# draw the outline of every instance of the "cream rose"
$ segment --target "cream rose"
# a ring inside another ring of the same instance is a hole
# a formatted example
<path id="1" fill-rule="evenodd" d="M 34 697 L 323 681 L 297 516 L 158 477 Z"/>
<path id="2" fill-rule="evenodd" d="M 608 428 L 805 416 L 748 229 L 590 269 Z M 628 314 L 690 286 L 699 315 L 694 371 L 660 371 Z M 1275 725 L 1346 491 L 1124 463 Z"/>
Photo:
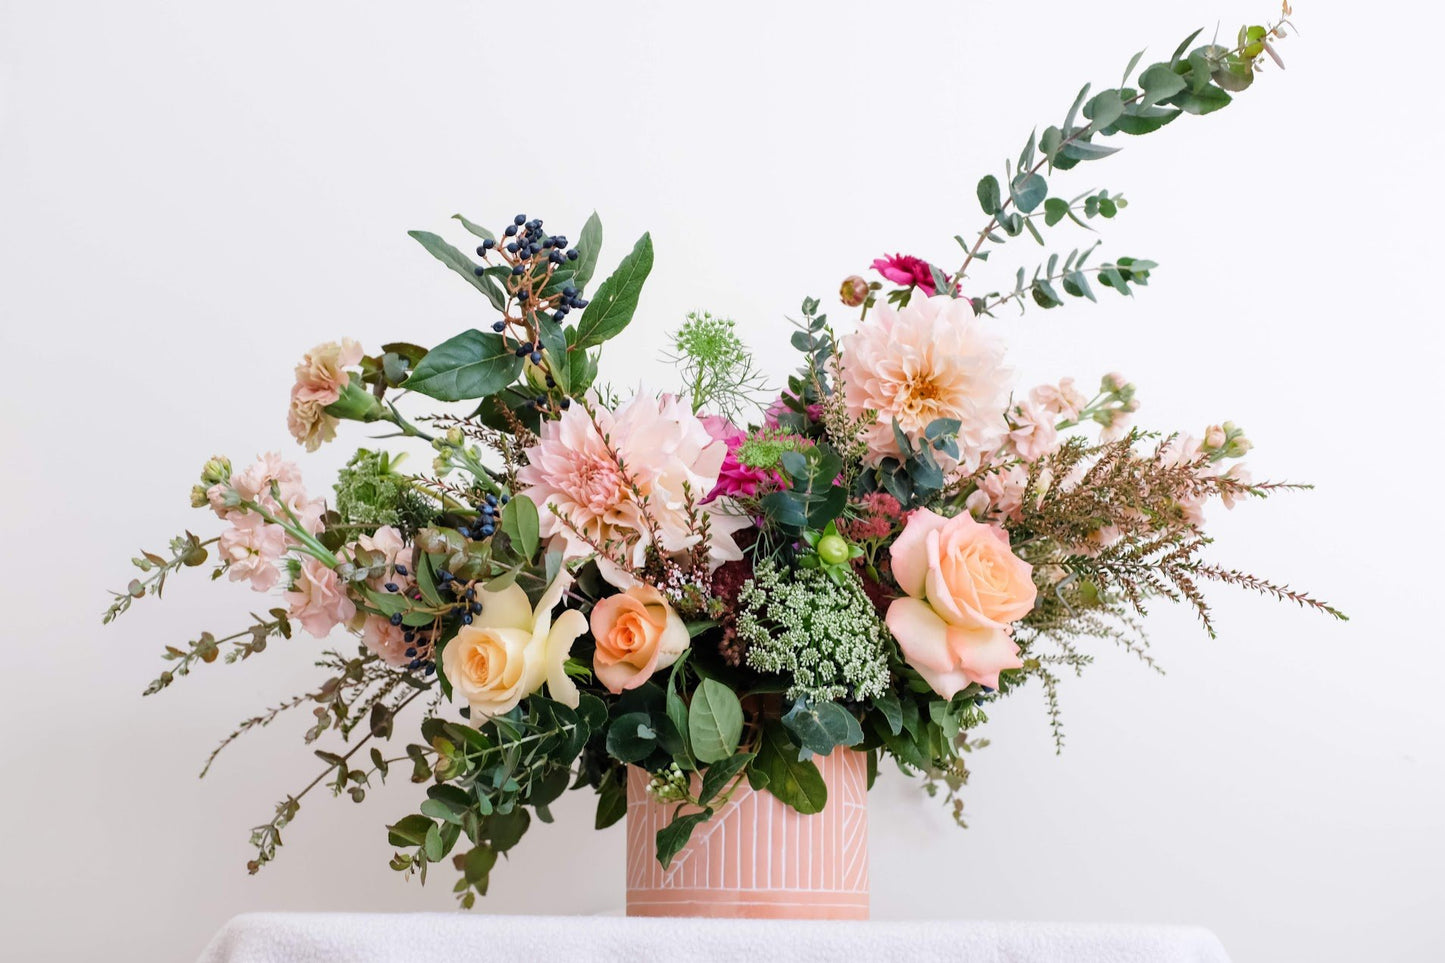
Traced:
<path id="1" fill-rule="evenodd" d="M 617 693 L 640 686 L 655 672 L 672 665 L 690 645 L 690 636 L 686 626 L 655 587 L 639 583 L 632 585 L 620 594 L 609 596 L 599 601 L 592 610 L 590 622 L 596 645 L 594 667 L 597 678 L 610 692 Z"/>
<path id="2" fill-rule="evenodd" d="M 891 549 L 893 576 L 907 596 L 891 602 L 885 621 L 902 648 L 906 660 L 941 695 L 948 698 L 972 682 L 997 688 L 999 671 L 1023 666 L 1009 627 L 1032 610 L 1036 597 L 1031 566 L 1013 554 L 1005 531 L 976 521 L 967 512 L 948 519 L 924 508 L 912 513 Z"/>
<path id="3" fill-rule="evenodd" d="M 562 612 L 554 622 L 551 613 L 570 580 L 562 575 L 548 588 L 534 610 L 525 592 L 514 583 L 499 592 L 478 591 L 482 612 L 442 649 L 442 670 L 453 689 L 453 701 L 465 701 L 472 710 L 471 721 L 477 725 L 516 706 L 525 697 L 540 690 L 545 681 L 550 698 L 574 708 L 580 702 L 577 688 L 564 672 L 572 642 L 587 629 L 586 618 L 573 608 Z"/>

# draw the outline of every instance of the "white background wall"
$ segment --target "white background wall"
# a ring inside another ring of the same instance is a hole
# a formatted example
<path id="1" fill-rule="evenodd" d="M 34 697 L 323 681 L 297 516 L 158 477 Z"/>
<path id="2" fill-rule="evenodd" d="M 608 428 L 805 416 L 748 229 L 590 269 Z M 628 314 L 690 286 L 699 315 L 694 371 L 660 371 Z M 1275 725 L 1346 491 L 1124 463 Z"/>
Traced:
<path id="1" fill-rule="evenodd" d="M 317 769 L 294 717 L 237 745 L 204 783 L 194 778 L 207 751 L 239 718 L 311 684 L 314 643 L 302 637 L 241 666 L 209 666 L 157 698 L 140 699 L 163 644 L 239 623 L 258 598 L 193 571 L 104 631 L 98 617 L 135 549 L 212 522 L 187 508 L 187 491 L 206 456 L 292 448 L 282 419 L 294 358 L 321 339 L 437 341 L 485 317 L 484 302 L 404 235 L 409 227 L 446 231 L 453 211 L 496 224 L 519 210 L 575 232 L 594 205 L 606 221 L 605 269 L 647 228 L 659 252 L 638 320 L 606 359 L 613 380 L 667 385 L 663 332 L 696 306 L 734 315 L 774 376 L 793 366 L 780 318 L 887 249 L 954 261 L 953 233 L 978 230 L 973 183 L 1019 149 L 1031 126 L 1057 122 L 1083 80 L 1112 85 L 1136 48 L 1163 58 L 1192 27 L 1266 18 L 1271 0 L 923 3 L 405 3 L 0 1 L 0 507 L 5 692 L 0 709 L 0 916 L 8 960 L 189 960 L 224 919 L 243 910 L 448 910 L 450 883 L 408 884 L 388 870 L 383 824 L 403 812 L 416 791 L 403 781 L 364 804 L 309 798 L 277 864 L 250 879 L 247 831 Z M 1225 590 L 1215 594 L 1222 638 L 1210 643 L 1181 611 L 1153 620 L 1162 680 L 1113 650 L 1064 691 L 1068 751 L 1054 758 L 1038 692 L 1024 692 L 997 711 L 970 790 L 968 832 L 895 774 L 875 795 L 872 848 L 876 917 L 1192 922 L 1215 929 L 1238 961 L 1440 959 L 1445 827 L 1439 585 L 1439 185 L 1431 181 L 1443 145 L 1432 80 L 1442 16 L 1433 8 L 1299 0 L 1302 34 L 1281 47 L 1288 62 L 1222 114 L 1182 122 L 1057 180 L 1060 190 L 1121 189 L 1133 203 L 1107 230 L 1105 251 L 1159 260 L 1156 284 L 1136 298 L 1000 320 L 1023 383 L 1120 369 L 1139 382 L 1146 424 L 1193 429 L 1233 417 L 1257 440 L 1256 474 L 1316 481 L 1319 491 L 1217 514 L 1218 558 L 1322 593 L 1355 615 L 1347 626 Z M 591 798 L 576 797 L 517 849 L 480 913 L 595 913 L 621 904 L 623 832 L 591 832 Z M 304 467 L 318 489 L 366 432 L 354 428 Z M 1040 254 L 1025 239 L 994 255 L 998 282 Z M 530 68 L 543 83 L 529 92 L 513 71 Z"/>

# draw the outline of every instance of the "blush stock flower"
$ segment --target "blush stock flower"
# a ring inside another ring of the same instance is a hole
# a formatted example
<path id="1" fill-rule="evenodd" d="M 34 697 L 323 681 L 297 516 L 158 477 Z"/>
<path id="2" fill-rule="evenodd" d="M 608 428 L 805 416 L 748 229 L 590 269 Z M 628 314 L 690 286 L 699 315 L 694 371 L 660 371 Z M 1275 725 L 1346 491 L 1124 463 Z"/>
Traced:
<path id="1" fill-rule="evenodd" d="M 334 438 L 337 419 L 324 411 L 325 407 L 337 402 L 350 380 L 345 369 L 359 365 L 365 353 L 359 343 L 351 339 L 343 339 L 339 342 L 327 342 L 316 346 L 306 353 L 295 369 L 296 379 L 292 389 L 287 422 L 293 437 L 309 451 L 314 451 L 324 442 Z"/>
<path id="2" fill-rule="evenodd" d="M 336 573 L 317 558 L 308 555 L 301 557 L 291 589 L 285 593 L 291 619 L 297 622 L 313 637 L 324 638 L 336 627 L 350 622 L 357 614 L 356 606 L 348 596 Z"/>
<path id="3" fill-rule="evenodd" d="M 948 698 L 971 683 L 997 688 L 999 671 L 1022 667 L 1018 646 L 1011 637 L 1011 625 L 1032 611 L 1036 596 L 1031 567 L 1012 553 L 1004 530 L 979 523 L 966 513 L 948 519 L 923 508 L 910 514 L 903 531 L 890 549 L 893 576 L 907 595 L 890 603 L 885 619 L 907 661 L 939 695 Z"/>

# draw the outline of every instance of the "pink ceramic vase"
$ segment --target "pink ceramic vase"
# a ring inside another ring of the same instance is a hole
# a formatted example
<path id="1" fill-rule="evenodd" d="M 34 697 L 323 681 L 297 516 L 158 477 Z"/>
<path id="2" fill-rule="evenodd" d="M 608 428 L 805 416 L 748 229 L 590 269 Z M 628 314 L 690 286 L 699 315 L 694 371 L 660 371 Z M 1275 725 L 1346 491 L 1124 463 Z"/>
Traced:
<path id="1" fill-rule="evenodd" d="M 628 773 L 627 913 L 632 916 L 693 916 L 740 918 L 867 919 L 869 910 L 866 755 L 842 748 L 816 760 L 829 791 L 823 812 L 804 817 L 766 791 L 755 792 L 744 782 L 716 815 L 696 828 L 691 839 L 664 870 L 656 858 L 656 832 L 669 823 L 674 806 L 660 805 L 647 794 L 648 774 L 634 767 Z"/>

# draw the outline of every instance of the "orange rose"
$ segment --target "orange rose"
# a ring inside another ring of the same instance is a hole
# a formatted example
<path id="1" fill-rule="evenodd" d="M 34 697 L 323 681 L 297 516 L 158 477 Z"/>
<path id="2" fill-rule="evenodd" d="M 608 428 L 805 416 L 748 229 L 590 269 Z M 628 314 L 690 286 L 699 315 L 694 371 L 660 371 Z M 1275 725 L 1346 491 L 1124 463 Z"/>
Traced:
<path id="1" fill-rule="evenodd" d="M 997 688 L 999 671 L 1023 666 L 1009 626 L 1031 612 L 1036 598 L 1031 566 L 1014 555 L 1004 530 L 977 522 L 966 512 L 949 519 L 921 508 L 910 515 L 902 533 L 890 549 L 893 575 L 908 597 L 893 600 L 885 617 L 907 660 L 940 695 L 949 697 L 972 682 Z"/>
<path id="2" fill-rule="evenodd" d="M 598 680 L 611 692 L 616 693 L 642 685 L 655 671 L 672 665 L 691 643 L 688 629 L 655 587 L 635 583 L 622 593 L 604 598 L 595 605 L 591 613 L 590 624 L 596 643 L 594 666 Z"/>

